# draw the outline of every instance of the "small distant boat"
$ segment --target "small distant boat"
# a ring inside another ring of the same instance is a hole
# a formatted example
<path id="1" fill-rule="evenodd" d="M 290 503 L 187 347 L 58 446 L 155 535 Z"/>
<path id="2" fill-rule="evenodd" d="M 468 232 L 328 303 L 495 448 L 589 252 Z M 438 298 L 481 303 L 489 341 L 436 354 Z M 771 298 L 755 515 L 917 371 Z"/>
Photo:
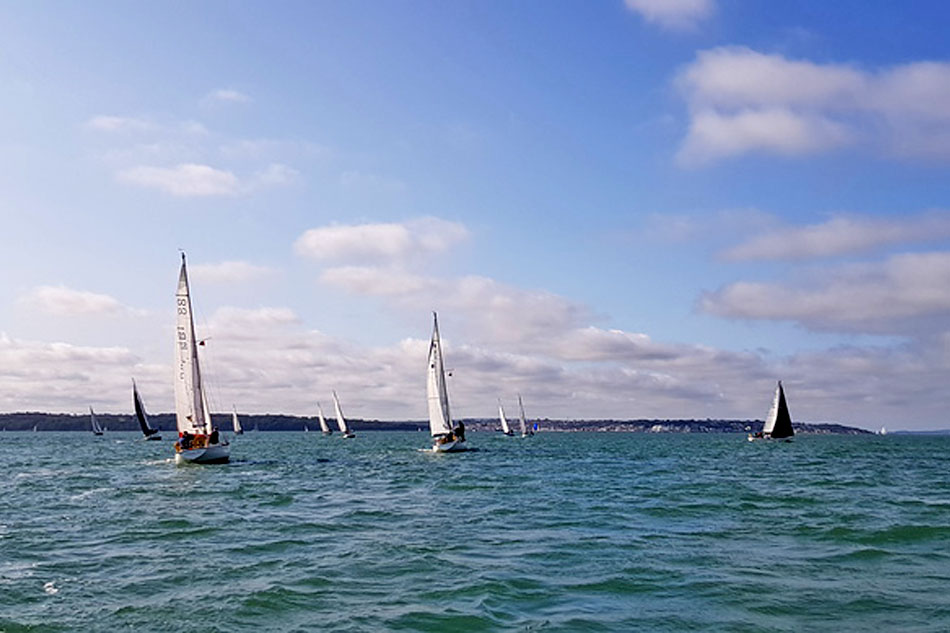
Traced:
<path id="1" fill-rule="evenodd" d="M 778 381 L 772 405 L 770 409 L 761 432 L 748 435 L 748 442 L 764 439 L 783 439 L 790 442 L 794 434 L 789 411 L 786 401 L 782 382 Z"/>
<path id="2" fill-rule="evenodd" d="M 177 325 L 176 330 L 175 397 L 177 426 L 179 433 L 179 441 L 175 443 L 176 463 L 191 463 L 202 464 L 225 463 L 229 461 L 230 447 L 227 441 L 222 441 L 217 430 L 213 426 L 202 379 L 198 357 L 191 300 L 186 268 L 185 254 L 183 253 L 176 298 Z"/>
<path id="3" fill-rule="evenodd" d="M 34 425 L 32 428 L 32 432 L 37 432 L 38 428 L 37 425 Z"/>
<path id="4" fill-rule="evenodd" d="M 318 418 L 320 427 L 323 434 L 328 436 L 332 435 L 333 431 L 327 422 L 324 415 L 321 404 L 318 401 L 317 405 L 318 407 Z"/>
<path id="5" fill-rule="evenodd" d="M 526 422 L 525 413 L 521 395 L 519 393 L 518 397 L 520 413 L 520 428 L 522 437 L 526 437 L 533 436 L 534 432 L 529 429 Z"/>
<path id="6" fill-rule="evenodd" d="M 242 435 L 244 432 L 237 414 L 235 405 L 232 408 L 232 418 L 233 432 L 237 435 Z"/>
<path id="7" fill-rule="evenodd" d="M 94 435 L 100 436 L 104 434 L 104 429 L 99 422 L 97 417 L 93 410 L 93 409 L 90 405 L 89 409 L 90 413 L 90 417 L 91 429 Z M 34 431 L 37 429 L 34 425 Z"/>
<path id="8" fill-rule="evenodd" d="M 878 435 L 884 436 L 887 435 L 887 431 L 885 426 L 882 426 L 880 430 L 878 431 Z"/>
<path id="9" fill-rule="evenodd" d="M 154 441 L 162 439 L 158 429 L 156 429 L 150 426 L 144 404 L 138 391 L 133 377 L 133 403 L 136 418 L 139 424 L 145 440 Z"/>
<path id="10" fill-rule="evenodd" d="M 428 357 L 427 382 L 427 394 L 430 432 L 433 438 L 432 452 L 459 452 L 467 450 L 465 446 L 464 425 L 460 423 L 457 427 L 453 428 L 446 383 L 442 347 L 437 318 L 437 314 L 433 311 L 433 332 Z"/>
<path id="11" fill-rule="evenodd" d="M 348 426 L 342 411 L 342 409 L 336 392 L 333 389 L 332 393 L 337 423 L 338 426 L 343 439 L 348 439 L 355 438 L 355 433 L 352 432 Z"/>
<path id="12" fill-rule="evenodd" d="M 510 427 L 507 420 L 500 398 L 498 399 L 499 417 L 502 429 L 502 433 L 506 436 L 513 436 L 513 432 Z"/>

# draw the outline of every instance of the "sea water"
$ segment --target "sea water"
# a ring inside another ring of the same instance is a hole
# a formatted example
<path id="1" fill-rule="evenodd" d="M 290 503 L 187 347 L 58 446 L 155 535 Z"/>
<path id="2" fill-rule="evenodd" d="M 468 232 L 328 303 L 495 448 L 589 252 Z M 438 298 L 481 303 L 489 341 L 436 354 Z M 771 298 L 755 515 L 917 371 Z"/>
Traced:
<path id="1" fill-rule="evenodd" d="M 132 433 L 7 433 L 0 433 L 0 632 L 31 631 L 283 631 L 949 631 L 950 623 L 950 438 L 909 436 L 798 436 L 794 442 L 747 442 L 744 436 L 549 432 L 525 439 L 486 433 L 469 433 L 476 452 L 449 455 L 420 452 L 429 442 L 424 432 L 363 432 L 354 441 L 312 433 L 250 433 L 234 439 L 230 465 L 175 466 L 170 441 L 142 442 Z"/>

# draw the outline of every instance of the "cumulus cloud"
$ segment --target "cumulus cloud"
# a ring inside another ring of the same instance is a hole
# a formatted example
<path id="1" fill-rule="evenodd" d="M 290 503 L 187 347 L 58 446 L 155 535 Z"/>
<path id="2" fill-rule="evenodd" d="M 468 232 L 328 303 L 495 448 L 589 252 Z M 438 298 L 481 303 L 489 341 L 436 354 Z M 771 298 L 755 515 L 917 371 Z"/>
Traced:
<path id="1" fill-rule="evenodd" d="M 260 280 L 274 273 L 273 269 L 263 266 L 256 265 L 243 261 L 226 261 L 218 263 L 190 265 L 189 273 L 193 279 L 209 283 L 237 283 Z"/>
<path id="2" fill-rule="evenodd" d="M 935 252 L 895 255 L 882 262 L 842 266 L 836 269 L 824 270 L 797 284 L 783 283 L 737 282 L 705 295 L 700 299 L 700 308 L 710 313 L 733 318 L 794 321 L 813 329 L 877 333 L 881 332 L 906 333 L 908 320 L 950 316 L 950 294 L 946 290 L 950 285 L 950 253 Z"/>
<path id="3" fill-rule="evenodd" d="M 795 156 L 823 152 L 847 146 L 866 145 L 893 155 L 950 157 L 950 113 L 940 105 L 950 98 L 950 62 L 918 62 L 870 71 L 843 64 L 820 64 L 805 60 L 793 60 L 777 54 L 766 54 L 743 47 L 723 47 L 699 52 L 695 61 L 680 73 L 675 83 L 686 100 L 690 113 L 689 132 L 677 156 L 682 164 L 696 165 L 751 152 L 773 153 Z"/>
<path id="4" fill-rule="evenodd" d="M 713 0 L 625 0 L 626 7 L 638 13 L 649 22 L 657 24 L 664 28 L 676 30 L 689 29 L 695 27 L 697 23 L 709 17 L 715 11 L 715 4 Z"/>
<path id="5" fill-rule="evenodd" d="M 397 259 L 443 251 L 468 237 L 468 230 L 461 224 L 431 217 L 400 223 L 374 223 L 355 225 L 334 225 L 307 230 L 296 242 L 295 249 L 299 255 L 322 260 L 360 260 L 368 258 Z"/>
<path id="6" fill-rule="evenodd" d="M 113 315 L 134 314 L 139 312 L 125 306 L 116 299 L 108 295 L 71 289 L 64 286 L 38 286 L 20 299 L 21 303 L 43 313 L 59 316 L 75 316 L 97 314 Z"/>
<path id="7" fill-rule="evenodd" d="M 801 227 L 780 227 L 752 238 L 725 251 L 722 256 L 730 260 L 787 260 L 837 256 L 868 251 L 877 248 L 896 244 L 917 243 L 950 238 L 950 214 L 931 212 L 912 216 L 905 216 L 897 220 L 850 216 L 839 216 L 822 223 Z"/>

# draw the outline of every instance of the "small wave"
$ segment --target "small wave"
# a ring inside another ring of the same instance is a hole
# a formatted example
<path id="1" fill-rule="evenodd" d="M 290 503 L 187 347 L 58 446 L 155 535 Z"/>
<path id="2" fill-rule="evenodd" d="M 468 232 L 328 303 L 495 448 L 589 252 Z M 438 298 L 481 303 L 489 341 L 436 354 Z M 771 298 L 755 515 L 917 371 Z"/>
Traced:
<path id="1" fill-rule="evenodd" d="M 44 592 L 49 595 L 54 595 L 58 593 L 59 589 L 55 585 L 55 581 L 51 581 L 44 583 L 43 588 Z"/>

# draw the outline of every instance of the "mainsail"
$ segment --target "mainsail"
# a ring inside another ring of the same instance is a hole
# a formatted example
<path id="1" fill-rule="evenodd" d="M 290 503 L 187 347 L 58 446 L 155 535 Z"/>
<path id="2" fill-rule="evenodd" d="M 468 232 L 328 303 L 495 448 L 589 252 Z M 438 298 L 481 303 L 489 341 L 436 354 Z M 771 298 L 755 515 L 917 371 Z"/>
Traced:
<path id="1" fill-rule="evenodd" d="M 328 424 L 326 420 L 320 403 L 317 403 L 318 409 L 318 416 L 320 427 L 322 432 L 327 435 L 332 434 L 332 430 Z"/>
<path id="2" fill-rule="evenodd" d="M 772 407 L 766 420 L 762 433 L 776 439 L 788 438 L 793 436 L 794 432 L 781 381 L 778 381 Z"/>
<path id="3" fill-rule="evenodd" d="M 529 433 L 526 422 L 524 408 L 521 395 L 519 393 L 518 398 L 520 413 L 519 421 L 520 423 L 520 429 L 522 436 L 527 436 Z"/>
<path id="4" fill-rule="evenodd" d="M 504 410 L 501 402 L 499 397 L 498 401 L 499 415 L 500 421 L 502 428 L 503 434 L 509 435 L 512 433 L 510 427 L 506 418 Z"/>
<path id="5" fill-rule="evenodd" d="M 90 419 L 92 432 L 97 435 L 101 435 L 104 433 L 104 429 L 100 424 L 94 412 L 92 407 L 90 405 L 89 409 L 90 413 Z M 34 426 L 34 432 L 36 429 Z"/>
<path id="6" fill-rule="evenodd" d="M 428 355 L 427 392 L 430 430 L 432 436 L 439 436 L 448 434 L 452 432 L 452 425 L 445 376 L 441 341 L 438 326 L 437 316 L 434 311 L 434 327 Z"/>
<path id="7" fill-rule="evenodd" d="M 233 407 L 232 414 L 232 420 L 233 430 L 235 434 L 243 434 L 243 429 L 240 422 L 236 411 L 236 407 Z"/>
<path id="8" fill-rule="evenodd" d="M 134 378 L 133 381 L 133 400 L 135 415 L 143 434 L 147 438 L 159 432 L 158 429 L 152 428 L 149 423 L 144 404 L 139 393 Z"/>
<path id="9" fill-rule="evenodd" d="M 348 427 L 336 392 L 333 389 L 332 393 L 337 424 L 341 433 L 345 435 L 350 432 Z"/>
<path id="10" fill-rule="evenodd" d="M 176 296 L 177 328 L 176 341 L 175 392 L 176 418 L 178 431 L 194 434 L 211 434 L 210 416 L 207 411 L 198 359 L 192 308 L 184 253 L 182 253 L 182 262 Z"/>

